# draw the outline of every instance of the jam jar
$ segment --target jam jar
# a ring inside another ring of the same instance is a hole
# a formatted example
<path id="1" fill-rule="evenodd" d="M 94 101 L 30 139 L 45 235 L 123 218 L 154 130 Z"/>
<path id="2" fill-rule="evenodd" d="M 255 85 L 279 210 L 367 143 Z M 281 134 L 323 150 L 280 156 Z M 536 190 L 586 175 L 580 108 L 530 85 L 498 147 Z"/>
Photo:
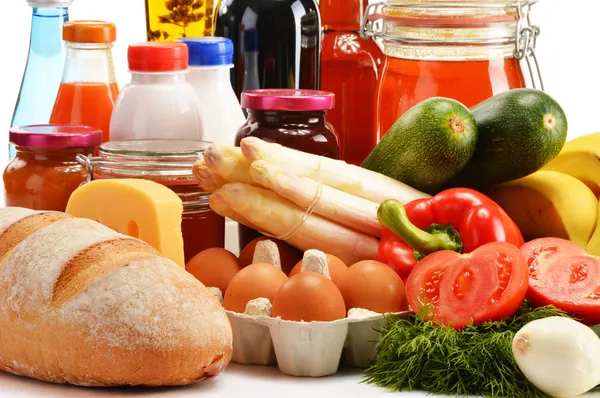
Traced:
<path id="1" fill-rule="evenodd" d="M 196 254 L 206 249 L 216 247 L 223 248 L 225 243 L 225 219 L 211 210 L 208 202 L 209 194 L 201 189 L 192 174 L 192 166 L 203 154 L 210 143 L 199 141 L 175 140 L 156 140 L 139 140 L 107 142 L 101 145 L 98 157 L 79 158 L 82 163 L 87 164 L 90 179 L 127 178 L 136 178 L 147 179 L 165 185 L 175 192 L 183 202 L 182 229 L 185 259 L 186 263 Z"/>
<path id="2" fill-rule="evenodd" d="M 387 0 L 370 5 L 363 21 L 362 36 L 381 39 L 386 56 L 375 102 L 377 141 L 381 138 L 404 112 L 423 100 L 437 96 L 453 98 L 471 107 L 499 93 L 513 89 L 526 87 L 528 77 L 532 86 L 544 88 L 535 51 L 539 28 L 530 23 L 531 6 L 538 0 L 480 0 L 467 2 L 452 0 Z"/>
<path id="3" fill-rule="evenodd" d="M 102 141 L 102 131 L 91 127 L 74 125 L 31 125 L 10 129 L 9 138 L 11 144 L 16 146 L 16 156 L 6 167 L 3 177 L 5 189 L 5 200 L 7 206 L 23 207 L 35 210 L 48 210 L 64 212 L 71 194 L 86 180 L 86 170 L 77 160 L 77 156 L 93 154 Z"/>
<path id="4" fill-rule="evenodd" d="M 266 89 L 242 92 L 241 106 L 248 110 L 248 119 L 238 132 L 236 138 L 236 146 L 240 145 L 241 140 L 247 137 L 256 137 L 268 142 L 274 142 L 286 147 L 321 156 L 338 159 L 340 151 L 338 137 L 333 127 L 327 120 L 327 111 L 333 109 L 335 97 L 333 93 L 323 91 L 311 90 L 281 89 Z M 239 234 L 240 248 L 244 248 L 252 239 L 261 236 L 258 232 L 240 225 Z"/>

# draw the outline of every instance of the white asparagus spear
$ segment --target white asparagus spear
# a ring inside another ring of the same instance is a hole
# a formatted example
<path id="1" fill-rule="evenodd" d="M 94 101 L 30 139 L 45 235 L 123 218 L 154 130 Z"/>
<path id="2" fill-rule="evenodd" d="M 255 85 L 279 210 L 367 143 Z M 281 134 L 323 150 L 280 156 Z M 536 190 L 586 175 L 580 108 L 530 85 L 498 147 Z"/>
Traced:
<path id="1" fill-rule="evenodd" d="M 209 169 L 204 160 L 205 159 L 198 159 L 193 166 L 193 174 L 196 180 L 199 184 L 201 188 L 207 192 L 211 193 L 215 191 L 228 182 L 222 177 Z"/>
<path id="2" fill-rule="evenodd" d="M 206 150 L 203 156 L 205 164 L 209 169 L 228 181 L 232 181 L 245 183 L 253 185 L 254 183 L 249 174 L 249 168 L 250 164 L 243 155 L 239 147 L 228 146 L 212 143 Z"/>
<path id="3" fill-rule="evenodd" d="M 228 218 L 240 224 L 242 224 L 252 229 L 259 230 L 259 228 L 253 224 L 244 217 L 233 210 L 228 205 L 213 194 L 209 196 L 209 205 L 212 210 L 216 213 L 223 217 Z"/>
<path id="4" fill-rule="evenodd" d="M 236 214 L 241 216 L 261 230 L 275 236 L 281 236 L 287 234 L 303 218 L 305 211 L 294 204 L 271 191 L 240 183 L 226 184 L 210 196 L 211 209 L 222 215 L 220 209 L 231 209 Z M 376 238 L 335 223 L 320 216 L 312 215 L 306 221 L 293 235 L 285 240 L 290 244 L 301 250 L 318 249 L 336 256 L 349 265 L 359 261 L 376 258 L 379 242 Z"/>
<path id="5" fill-rule="evenodd" d="M 326 218 L 335 222 L 379 238 L 383 230 L 377 216 L 378 204 L 351 194 L 323 185 L 320 198 L 314 212 Z M 306 177 L 299 177 L 278 166 L 269 163 L 263 160 L 256 160 L 250 166 L 250 175 L 255 182 L 289 200 L 302 208 L 306 209 L 311 205 L 319 187 L 319 182 Z"/>
<path id="6" fill-rule="evenodd" d="M 242 152 L 248 161 L 253 162 L 261 159 L 278 166 L 293 174 L 318 180 L 319 176 L 319 162 L 324 184 L 329 186 L 379 204 L 388 199 L 395 199 L 404 204 L 417 199 L 430 197 L 428 195 L 400 182 L 375 172 L 364 169 L 341 161 L 309 154 L 284 147 L 278 144 L 268 143 L 254 137 L 247 137 L 241 141 Z"/>

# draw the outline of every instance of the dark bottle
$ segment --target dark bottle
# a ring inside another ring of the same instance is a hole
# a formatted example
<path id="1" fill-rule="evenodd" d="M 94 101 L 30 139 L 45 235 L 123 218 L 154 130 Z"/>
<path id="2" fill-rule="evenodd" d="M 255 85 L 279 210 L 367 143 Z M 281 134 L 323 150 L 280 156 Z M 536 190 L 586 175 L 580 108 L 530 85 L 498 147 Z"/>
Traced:
<path id="1" fill-rule="evenodd" d="M 231 73 L 232 86 L 240 99 L 247 75 L 255 78 L 257 70 L 259 88 L 319 89 L 320 85 L 320 47 L 321 23 L 318 6 L 315 0 L 222 0 L 216 16 L 215 35 L 230 38 L 234 44 L 234 67 Z M 256 59 L 257 64 L 247 65 L 247 59 Z M 243 41 L 250 39 L 254 42 L 247 47 Z M 256 54 L 245 54 L 246 48 Z M 248 66 L 251 70 L 247 71 Z"/>

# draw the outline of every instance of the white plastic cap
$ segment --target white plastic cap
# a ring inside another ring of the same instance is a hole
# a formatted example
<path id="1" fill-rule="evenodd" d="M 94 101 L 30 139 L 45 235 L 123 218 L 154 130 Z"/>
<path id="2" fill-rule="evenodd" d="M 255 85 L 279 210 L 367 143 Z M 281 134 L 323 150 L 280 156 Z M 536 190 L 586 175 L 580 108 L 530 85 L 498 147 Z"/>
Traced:
<path id="1" fill-rule="evenodd" d="M 67 7 L 72 6 L 73 0 L 27 0 L 28 5 L 33 8 L 58 8 Z"/>

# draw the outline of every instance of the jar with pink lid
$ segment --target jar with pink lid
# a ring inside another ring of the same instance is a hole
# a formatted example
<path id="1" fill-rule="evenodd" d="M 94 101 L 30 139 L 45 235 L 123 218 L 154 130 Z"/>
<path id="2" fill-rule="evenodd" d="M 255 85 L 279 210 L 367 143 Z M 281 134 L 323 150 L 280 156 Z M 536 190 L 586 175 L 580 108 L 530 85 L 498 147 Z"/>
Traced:
<path id="1" fill-rule="evenodd" d="M 248 118 L 246 122 L 238 131 L 236 138 L 236 145 L 239 146 L 242 139 L 248 137 L 256 137 L 269 142 L 275 142 L 287 147 L 310 153 L 335 159 L 339 159 L 339 146 L 337 134 L 327 120 L 327 111 L 334 108 L 334 94 L 329 92 L 310 90 L 282 89 L 249 90 L 244 92 L 241 99 L 242 106 L 248 110 Z"/>
<path id="2" fill-rule="evenodd" d="M 245 124 L 239 130 L 236 137 L 236 146 L 240 145 L 241 140 L 247 137 L 256 137 L 269 142 L 274 142 L 290 148 L 317 155 L 335 159 L 339 159 L 339 144 L 338 137 L 333 127 L 327 120 L 327 111 L 333 109 L 335 96 L 330 92 L 311 90 L 283 89 L 266 89 L 242 92 L 241 105 L 248 110 L 248 118 Z M 258 232 L 244 226 L 240 225 L 239 230 L 239 238 L 240 250 L 254 239 L 261 236 Z"/>
<path id="3" fill-rule="evenodd" d="M 5 169 L 3 177 L 5 189 L 5 200 L 7 206 L 23 207 L 35 210 L 51 210 L 64 212 L 71 193 L 87 180 L 87 171 L 76 159 L 79 154 L 86 156 L 94 153 L 102 141 L 102 130 L 90 127 L 75 125 L 49 125 L 34 125 L 12 128 L 9 133 L 10 143 L 16 146 L 16 156 Z"/>

